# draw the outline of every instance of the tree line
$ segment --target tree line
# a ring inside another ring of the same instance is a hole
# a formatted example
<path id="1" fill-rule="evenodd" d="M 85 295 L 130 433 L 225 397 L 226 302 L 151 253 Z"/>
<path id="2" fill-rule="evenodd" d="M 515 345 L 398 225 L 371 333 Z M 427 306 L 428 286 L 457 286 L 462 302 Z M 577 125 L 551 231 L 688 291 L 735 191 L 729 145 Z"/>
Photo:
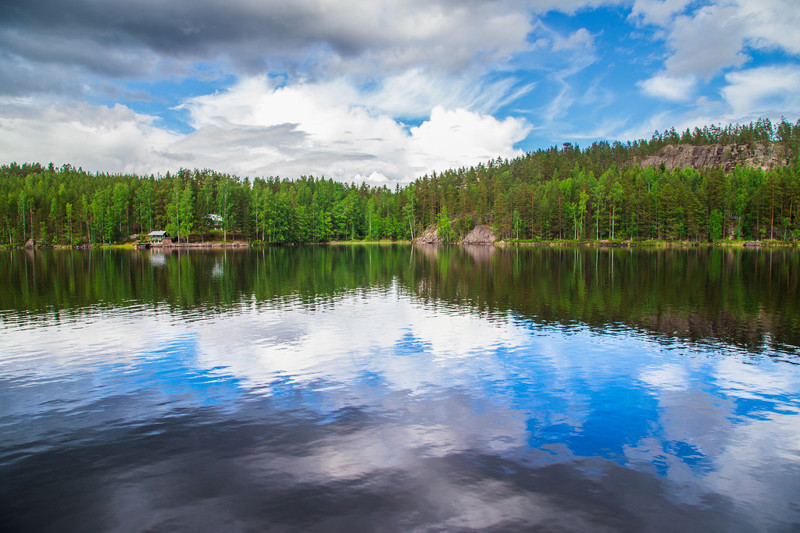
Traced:
<path id="1" fill-rule="evenodd" d="M 420 231 L 435 223 L 445 241 L 457 241 L 478 224 L 490 224 L 498 237 L 520 239 L 650 239 L 714 241 L 728 237 L 800 239 L 800 123 L 758 121 L 744 125 L 712 126 L 679 133 L 673 129 L 653 135 L 652 139 L 621 143 L 597 142 L 584 149 L 569 144 L 531 152 L 517 158 L 492 160 L 484 164 L 426 175 L 402 188 L 373 187 L 308 176 L 293 180 L 272 177 L 244 179 L 210 170 L 183 170 L 167 176 L 91 173 L 67 165 L 13 164 L 0 166 L 0 242 L 15 246 L 33 238 L 39 244 L 116 243 L 134 239 L 151 231 L 163 229 L 188 241 L 243 239 L 265 243 L 296 243 L 341 240 L 413 239 Z M 770 170 L 740 166 L 728 173 L 719 168 L 670 170 L 662 166 L 641 168 L 637 162 L 671 144 L 758 146 L 778 150 L 790 164 Z"/>

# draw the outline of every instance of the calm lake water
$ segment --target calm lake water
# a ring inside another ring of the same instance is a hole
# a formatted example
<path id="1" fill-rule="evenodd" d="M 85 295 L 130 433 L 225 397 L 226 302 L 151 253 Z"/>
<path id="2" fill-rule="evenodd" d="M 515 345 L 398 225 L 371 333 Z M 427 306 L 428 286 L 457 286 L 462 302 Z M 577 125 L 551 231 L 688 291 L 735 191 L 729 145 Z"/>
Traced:
<path id="1" fill-rule="evenodd" d="M 800 520 L 800 253 L 787 250 L 693 250 L 424 248 L 405 246 L 317 246 L 216 252 L 0 251 L 0 529 L 7 531 L 458 531 L 481 530 L 591 531 L 799 531 Z"/>

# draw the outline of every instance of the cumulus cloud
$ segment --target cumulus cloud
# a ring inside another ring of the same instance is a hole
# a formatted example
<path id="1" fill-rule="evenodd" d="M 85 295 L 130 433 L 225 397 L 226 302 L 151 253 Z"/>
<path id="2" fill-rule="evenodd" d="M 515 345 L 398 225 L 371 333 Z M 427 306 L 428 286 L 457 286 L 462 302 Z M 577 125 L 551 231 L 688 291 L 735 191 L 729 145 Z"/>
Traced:
<path id="1" fill-rule="evenodd" d="M 46 162 L 68 163 L 91 170 L 121 172 L 147 172 L 155 170 L 154 166 L 165 161 L 160 154 L 166 147 L 177 140 L 177 136 L 155 126 L 153 117 L 137 114 L 123 105 L 108 107 L 72 102 L 49 103 L 37 98 L 17 99 L 5 98 L 0 101 L 0 156 L 4 162 Z"/>
<path id="2" fill-rule="evenodd" d="M 665 30 L 667 43 L 670 52 L 665 61 L 666 74 L 673 77 L 692 76 L 711 78 L 727 68 L 743 66 L 749 59 L 748 49 L 780 50 L 793 54 L 800 54 L 800 36 L 795 30 L 800 23 L 800 11 L 793 0 L 720 0 L 692 8 L 693 3 L 686 0 L 636 0 L 630 18 L 641 23 L 659 26 Z"/>
<path id="3" fill-rule="evenodd" d="M 468 165 L 489 157 L 511 157 L 532 127 L 523 119 L 498 119 L 498 112 L 534 117 L 538 131 L 550 130 L 548 142 L 571 130 L 584 137 L 610 121 L 595 107 L 590 117 L 572 118 L 600 93 L 610 105 L 619 93 L 609 81 L 595 91 L 585 91 L 585 79 L 604 57 L 613 32 L 590 32 L 583 24 L 586 10 L 603 5 L 632 5 L 622 0 L 378 0 L 368 3 L 330 0 L 231 0 L 223 4 L 210 0 L 98 2 L 94 0 L 7 0 L 0 5 L 0 103 L 3 107 L 2 159 L 64 161 L 100 170 L 162 171 L 180 166 L 208 166 L 239 174 L 324 175 L 344 179 L 366 176 L 372 181 L 407 180 L 435 168 Z M 717 0 L 701 3 L 684 0 L 634 0 L 628 20 L 657 30 L 650 57 L 663 56 L 663 64 L 637 85 L 650 96 L 686 105 L 712 81 L 746 64 L 753 49 L 800 55 L 799 17 L 792 0 Z M 725 78 L 730 88 L 724 95 L 741 115 L 747 102 L 792 101 L 785 93 L 750 97 L 744 78 Z M 544 14 L 553 10 L 575 16 L 567 27 L 549 21 Z M 180 134 L 165 129 L 157 115 L 174 127 L 176 118 L 189 117 Z M 25 140 L 35 131 L 50 136 L 48 145 Z M 209 85 L 218 92 L 199 96 Z M 96 151 L 109 144 L 107 155 Z"/>
<path id="4" fill-rule="evenodd" d="M 696 82 L 695 78 L 691 76 L 683 77 L 679 78 L 665 75 L 657 75 L 639 83 L 640 87 L 648 94 L 655 97 L 675 101 L 683 101 L 689 98 Z"/>
<path id="5" fill-rule="evenodd" d="M 654 42 L 664 41 L 666 48 L 662 67 L 648 78 L 637 83 L 644 93 L 652 97 L 684 106 L 661 107 L 655 115 L 646 118 L 622 134 L 627 137 L 648 137 L 653 131 L 671 127 L 682 129 L 711 124 L 752 121 L 761 118 L 779 119 L 800 112 L 796 94 L 798 67 L 792 56 L 800 55 L 800 34 L 793 29 L 800 26 L 800 11 L 793 0 L 714 0 L 705 4 L 683 0 L 636 0 L 628 19 L 644 27 L 658 29 L 651 34 Z M 769 67 L 757 52 L 770 52 Z"/>
<path id="6" fill-rule="evenodd" d="M 800 54 L 800 33 L 796 30 L 800 24 L 800 11 L 795 0 L 738 0 L 737 5 L 742 17 L 749 22 L 745 29 L 745 34 L 752 46 L 762 49 L 783 49 L 794 55 Z"/>
<path id="7" fill-rule="evenodd" d="M 730 116 L 735 117 L 762 116 L 775 116 L 782 113 L 793 113 L 800 114 L 800 94 L 797 90 L 800 85 L 800 66 L 761 67 L 727 74 L 725 78 L 727 85 L 721 91 L 722 96 L 730 107 Z"/>
<path id="8" fill-rule="evenodd" d="M 527 39 L 537 10 L 551 9 L 553 1 L 383 0 L 369 3 L 326 0 L 270 1 L 232 0 L 223 4 L 207 0 L 162 3 L 140 0 L 102 5 L 90 0 L 11 0 L 0 5 L 0 78 L 9 81 L 0 86 L 5 120 L 1 136 L 10 139 L 0 150 L 3 159 L 64 161 L 98 170 L 151 172 L 183 166 L 217 168 L 243 175 L 263 174 L 293 176 L 311 173 L 345 179 L 368 175 L 373 180 L 408 180 L 435 168 L 468 165 L 488 157 L 516 155 L 513 145 L 523 139 L 528 127 L 523 120 L 498 120 L 489 116 L 500 107 L 532 90 L 536 82 L 520 83 L 513 74 L 491 75 L 509 57 L 532 46 Z M 84 102 L 151 101 L 141 109 L 164 109 L 158 94 L 133 94 L 127 83 L 155 84 L 208 75 L 209 71 L 234 80 L 233 87 L 219 82 L 220 92 L 197 97 L 167 96 L 167 102 L 189 113 L 190 134 L 180 135 L 167 130 L 153 117 L 134 112 L 126 105 L 94 106 Z M 432 129 L 454 136 L 448 141 L 437 139 L 436 148 L 426 147 L 414 139 Z M 477 149 L 465 159 L 455 159 L 456 145 Z M 264 81 L 266 73 L 279 74 L 281 88 Z M 46 145 L 32 142 L 34 131 L 52 140 Z M 412 131 L 402 121 L 422 125 Z M 110 143 L 108 154 L 98 151 Z M 465 122 L 453 125 L 452 117 Z"/>
<path id="9" fill-rule="evenodd" d="M 429 120 L 411 130 L 412 161 L 416 161 L 418 168 L 434 154 L 448 162 L 444 167 L 448 168 L 473 164 L 498 156 L 510 157 L 521 153 L 509 149 L 509 141 L 515 139 L 519 141 L 525 137 L 530 129 L 523 120 L 509 117 L 502 121 L 487 115 L 480 115 L 463 109 L 448 111 L 441 107 L 435 107 Z"/>
<path id="10" fill-rule="evenodd" d="M 585 50 L 594 51 L 594 37 L 589 31 L 584 28 L 580 28 L 565 38 L 559 38 L 554 41 L 552 48 L 553 51 L 572 50 Z"/>
<path id="11" fill-rule="evenodd" d="M 381 183 L 387 179 L 406 182 L 432 170 L 474 164 L 495 157 L 512 157 L 522 152 L 513 147 L 527 135 L 530 127 L 524 119 L 510 118 L 503 120 L 462 108 L 436 107 L 420 125 L 409 128 L 387 114 L 356 104 L 359 93 L 344 82 L 276 87 L 262 77 L 248 78 L 223 93 L 195 97 L 184 102 L 194 132 L 179 134 L 160 128 L 153 118 L 139 114 L 122 105 L 111 107 L 64 104 L 40 106 L 34 101 L 5 99 L 0 105 L 3 121 L 0 131 L 0 155 L 5 159 L 50 161 L 77 165 L 92 170 L 150 173 L 183 167 L 217 168 L 244 176 L 278 175 L 290 178 L 310 174 L 349 181 L 357 176 L 370 176 Z"/>
<path id="12" fill-rule="evenodd" d="M 668 73 L 681 76 L 697 75 L 709 78 L 725 67 L 740 66 L 748 59 L 743 52 L 743 37 L 746 33 L 746 27 L 749 23 L 742 15 L 741 10 L 734 6 L 725 6 L 713 5 L 702 7 L 692 14 L 678 17 L 675 21 L 669 39 L 669 45 L 673 50 L 673 54 L 664 62 Z"/>
<path id="13" fill-rule="evenodd" d="M 438 105 L 418 127 L 407 128 L 384 112 L 361 105 L 358 91 L 342 81 L 274 88 L 262 77 L 243 81 L 224 93 L 193 98 L 186 103 L 195 132 L 180 142 L 194 154 L 209 153 L 201 138 L 209 128 L 214 128 L 215 137 L 240 127 L 253 128 L 276 127 L 292 123 L 294 137 L 272 154 L 273 147 L 264 143 L 242 147 L 237 143 L 230 143 L 227 151 L 219 145 L 213 152 L 220 161 L 233 160 L 231 152 L 243 150 L 249 167 L 236 170 L 246 174 L 279 174 L 293 176 L 309 173 L 344 179 L 376 173 L 376 177 L 385 176 L 393 180 L 407 181 L 432 170 L 477 163 L 496 156 L 509 157 L 520 153 L 512 147 L 527 135 L 529 127 L 524 120 L 511 118 L 501 121 L 491 116 L 460 108 L 449 111 Z"/>
<path id="14" fill-rule="evenodd" d="M 633 20 L 639 20 L 644 23 L 661 26 L 665 26 L 671 21 L 675 14 L 682 12 L 693 0 L 635 0 L 630 16 Z"/>
<path id="15" fill-rule="evenodd" d="M 233 0 L 223 3 L 208 0 L 161 3 L 142 0 L 98 4 L 89 0 L 11 0 L 0 5 L 0 47 L 19 62 L 33 66 L 66 65 L 97 75 L 127 78 L 151 74 L 160 61 L 170 61 L 177 70 L 197 62 L 225 61 L 236 73 L 244 75 L 278 69 L 304 76 L 337 75 L 352 73 L 372 75 L 400 71 L 422 65 L 453 73 L 476 63 L 490 63 L 527 47 L 526 37 L 531 28 L 531 3 L 500 0 L 488 2 L 419 1 L 342 2 L 331 0 L 299 0 L 292 2 Z"/>
<path id="16" fill-rule="evenodd" d="M 646 138 L 655 130 L 661 130 L 673 126 L 679 130 L 713 124 L 744 123 L 764 118 L 777 122 L 783 117 L 791 118 L 800 114 L 800 97 L 796 89 L 800 84 L 800 67 L 793 65 L 759 67 L 731 72 L 724 76 L 723 85 L 719 92 L 720 99 L 714 100 L 703 97 L 698 99 L 687 108 L 678 108 L 653 115 L 635 127 L 621 133 L 621 138 Z M 646 89 L 647 85 L 643 82 L 642 87 Z"/>
<path id="17" fill-rule="evenodd" d="M 365 3 L 334 0 L 259 1 L 233 0 L 223 3 L 207 0 L 96 2 L 92 0 L 9 0 L 0 4 L 0 46 L 6 59 L 21 67 L 39 71 L 57 66 L 73 69 L 80 76 L 106 76 L 116 79 L 139 79 L 154 75 L 179 77 L 196 74 L 197 63 L 225 64 L 236 76 L 250 76 L 270 71 L 285 72 L 294 79 L 318 79 L 348 75 L 369 79 L 421 68 L 436 72 L 459 73 L 500 63 L 533 47 L 527 38 L 537 22 L 537 13 L 557 10 L 569 13 L 592 6 L 623 3 L 618 0 L 483 0 L 378 0 Z M 0 62 L 0 74 L 9 79 L 11 65 Z M 572 35 L 579 40 L 589 37 L 585 29 Z M 50 88 L 45 78 L 41 80 L 41 90 Z"/>

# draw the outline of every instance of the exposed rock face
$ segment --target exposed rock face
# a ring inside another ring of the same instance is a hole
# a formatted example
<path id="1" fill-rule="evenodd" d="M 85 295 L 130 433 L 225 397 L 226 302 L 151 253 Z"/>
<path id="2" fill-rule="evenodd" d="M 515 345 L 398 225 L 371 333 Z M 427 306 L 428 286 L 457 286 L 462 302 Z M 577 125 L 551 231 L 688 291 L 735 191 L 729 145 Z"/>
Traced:
<path id="1" fill-rule="evenodd" d="M 492 244 L 496 241 L 496 237 L 493 234 L 490 226 L 486 225 L 477 225 L 461 242 L 461 244 Z"/>
<path id="2" fill-rule="evenodd" d="M 716 145 L 702 146 L 680 145 L 668 145 L 662 148 L 658 154 L 644 158 L 638 163 L 641 168 L 652 166 L 659 167 L 663 162 L 665 169 L 688 168 L 698 169 L 717 167 L 726 172 L 734 170 L 737 165 L 767 170 L 786 165 L 790 163 L 781 146 L 776 145 L 766 146 L 757 143 L 753 145 Z"/>
<path id="3" fill-rule="evenodd" d="M 36 243 L 34 239 L 32 238 L 25 243 L 25 248 L 27 249 L 31 249 L 36 247 Z"/>
<path id="4" fill-rule="evenodd" d="M 415 239 L 414 238 L 414 243 L 419 244 L 442 244 L 442 239 L 438 235 L 436 225 L 432 224 L 422 233 Z"/>

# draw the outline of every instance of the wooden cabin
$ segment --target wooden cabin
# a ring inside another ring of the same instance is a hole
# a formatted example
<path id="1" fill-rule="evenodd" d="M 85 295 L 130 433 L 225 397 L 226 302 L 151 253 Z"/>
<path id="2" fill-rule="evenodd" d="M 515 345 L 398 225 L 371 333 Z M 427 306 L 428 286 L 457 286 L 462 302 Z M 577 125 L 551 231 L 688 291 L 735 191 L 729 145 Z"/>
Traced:
<path id="1" fill-rule="evenodd" d="M 162 231 L 151 231 L 148 235 L 150 243 L 161 243 L 167 238 L 171 243 L 170 235 L 166 231 L 160 230 Z"/>

